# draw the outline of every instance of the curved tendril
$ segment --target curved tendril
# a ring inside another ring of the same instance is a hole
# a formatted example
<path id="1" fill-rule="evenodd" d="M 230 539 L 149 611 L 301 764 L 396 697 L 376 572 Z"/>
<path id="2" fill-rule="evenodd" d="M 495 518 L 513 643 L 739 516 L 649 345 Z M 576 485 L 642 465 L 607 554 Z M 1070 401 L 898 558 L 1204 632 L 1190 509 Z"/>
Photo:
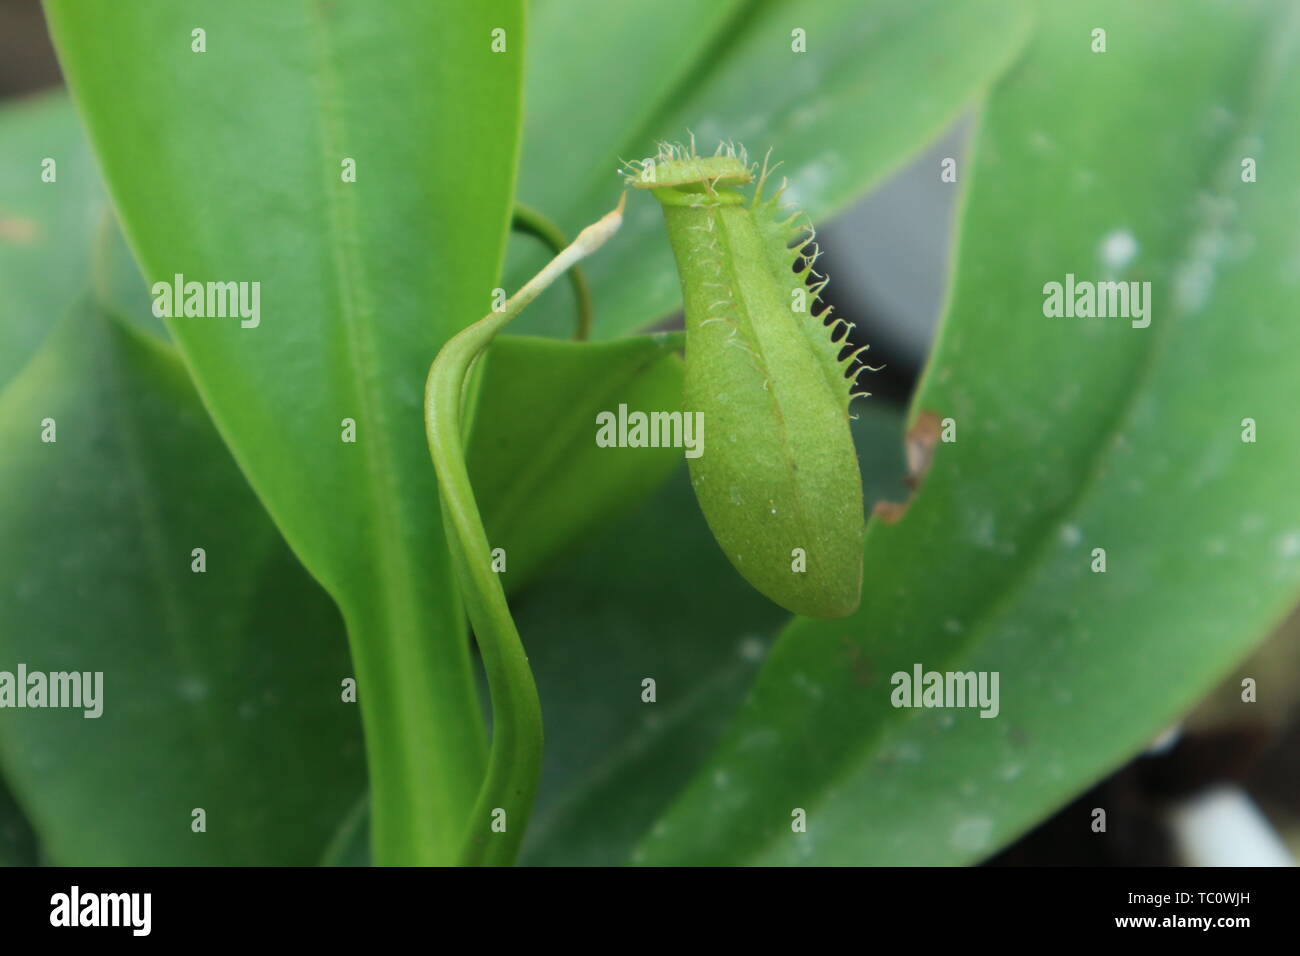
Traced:
<path id="1" fill-rule="evenodd" d="M 559 254 L 568 244 L 567 238 L 555 223 L 538 211 L 522 203 L 515 203 L 511 229 L 533 236 L 547 245 L 554 254 Z M 589 338 L 592 312 L 592 303 L 589 283 L 582 269 L 575 266 L 569 273 L 577 308 L 577 325 L 574 337 L 575 341 L 585 341 Z"/>
<path id="2" fill-rule="evenodd" d="M 463 596 L 488 677 L 493 713 L 493 729 L 488 768 L 473 812 L 459 862 L 466 865 L 509 865 L 515 860 L 536 792 L 542 753 L 542 716 L 534 679 L 499 578 L 490 565 L 490 548 L 466 467 L 461 427 L 465 384 L 473 366 L 498 332 L 571 266 L 600 247 L 621 225 L 625 193 L 615 210 L 587 228 L 511 298 L 507 300 L 502 311 L 490 313 L 446 342 L 431 366 L 425 389 L 425 419 L 427 440 L 439 484 L 445 531 Z M 492 832 L 490 824 L 497 809 L 505 811 L 505 832 Z"/>

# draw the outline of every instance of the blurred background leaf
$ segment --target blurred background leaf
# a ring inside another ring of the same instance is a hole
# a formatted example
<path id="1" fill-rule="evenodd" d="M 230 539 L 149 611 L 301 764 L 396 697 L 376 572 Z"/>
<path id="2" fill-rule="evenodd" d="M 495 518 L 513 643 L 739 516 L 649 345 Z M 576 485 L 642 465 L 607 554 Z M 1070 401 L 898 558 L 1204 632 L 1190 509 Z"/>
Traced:
<path id="1" fill-rule="evenodd" d="M 318 859 L 338 820 L 364 788 L 364 761 L 356 708 L 341 701 L 342 679 L 352 675 L 339 613 L 287 550 L 216 436 L 175 354 L 82 304 L 74 310 L 0 399 L 0 443 L 8 450 L 0 466 L 0 581 L 0 668 L 13 672 L 21 662 L 31 671 L 103 671 L 103 715 L 89 720 L 77 709 L 7 710 L 0 724 L 0 755 L 7 778 L 38 830 L 50 861 L 62 865 L 306 864 Z M 191 810 L 206 810 L 207 833 L 191 832 Z M 44 418 L 57 422 L 57 442 L 40 441 Z M 205 548 L 206 573 L 193 573 L 191 551 Z"/>
<path id="2" fill-rule="evenodd" d="M 4 783 L 0 779 L 0 866 L 25 866 L 36 865 L 38 861 L 38 846 L 36 836 L 25 816 Z"/>
<path id="3" fill-rule="evenodd" d="M 594 442 L 597 415 L 625 404 L 632 410 L 674 410 L 681 404 L 683 374 L 676 336 L 658 335 L 595 343 L 500 335 L 487 355 L 470 442 L 466 450 L 467 464 L 490 544 L 505 549 L 508 565 L 501 578 L 508 591 L 518 590 L 574 543 L 605 530 L 606 526 L 645 501 L 683 461 L 682 448 L 599 448 Z"/>
<path id="4" fill-rule="evenodd" d="M 71 98 L 62 89 L 0 104 L 0 140 L 7 146 L 0 154 L 0 284 L 6 321 L 0 324 L 0 386 L 16 375 L 35 353 L 57 321 L 90 291 L 113 318 L 130 322 L 166 341 L 169 337 L 163 325 L 152 313 L 152 298 L 120 230 Z M 41 180 L 43 158 L 56 159 L 54 183 Z"/>
<path id="5" fill-rule="evenodd" d="M 983 120 L 961 234 L 953 304 L 914 407 L 956 419 L 957 443 L 941 446 L 918 501 L 900 524 L 868 529 L 863 608 L 843 622 L 795 621 L 780 639 L 735 727 L 637 857 L 647 862 L 957 864 L 982 858 L 1144 746 L 1226 674 L 1291 607 L 1300 586 L 1300 502 L 1293 490 L 1300 459 L 1300 377 L 1295 373 L 1300 334 L 1279 291 L 1300 281 L 1294 229 L 1300 198 L 1281 171 L 1300 163 L 1297 9 L 1284 3 L 1047 5 L 1030 57 L 996 89 Z M 1001 714 L 990 721 L 969 710 L 915 712 L 890 708 L 890 674 L 927 669 L 1000 672 Z M 1126 319 L 1045 318 L 1043 284 L 1081 278 L 1152 282 L 1151 328 L 1134 329 Z M 1243 156 L 1267 157 L 1259 183 L 1241 181 Z M 1091 53 L 1091 30 L 1100 23 L 1108 29 L 1109 53 Z M 1173 17 L 1191 17 L 1200 27 L 1166 42 Z M 1246 417 L 1261 423 L 1258 444 L 1241 441 Z M 806 835 L 789 829 L 795 806 L 809 814 Z M 1107 573 L 1091 573 L 1096 547 L 1106 549 Z"/>
<path id="6" fill-rule="evenodd" d="M 0 234 L 0 290 L 6 321 L 0 323 L 0 388 L 18 373 L 40 346 L 54 324 L 88 288 L 91 265 L 90 236 L 109 207 L 94 160 L 67 96 L 57 92 L 6 104 L 0 116 Z M 55 159 L 56 182 L 42 182 L 42 161 L 47 158 Z"/>

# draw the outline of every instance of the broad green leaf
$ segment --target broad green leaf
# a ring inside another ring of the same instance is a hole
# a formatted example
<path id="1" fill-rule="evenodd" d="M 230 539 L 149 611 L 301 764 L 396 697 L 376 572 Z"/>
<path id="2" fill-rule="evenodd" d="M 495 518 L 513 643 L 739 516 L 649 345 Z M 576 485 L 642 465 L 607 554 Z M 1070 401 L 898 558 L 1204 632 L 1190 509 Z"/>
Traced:
<path id="1" fill-rule="evenodd" d="M 6 709 L 0 721 L 0 759 L 8 781 L 28 811 L 51 861 L 63 865 L 305 864 L 317 861 L 336 824 L 364 786 L 363 750 L 355 705 L 341 701 L 342 679 L 352 676 L 341 621 L 332 603 L 292 557 L 217 437 L 175 354 L 85 306 L 79 306 L 0 399 L 0 542 L 0 670 L 102 672 L 101 717 L 86 718 L 82 709 Z M 206 811 L 206 833 L 191 831 L 193 809 Z M 43 418 L 56 425 L 55 442 L 41 441 Z M 194 548 L 204 549 L 205 571 L 194 572 Z"/>
<path id="2" fill-rule="evenodd" d="M 601 448 L 596 445 L 596 420 L 603 411 L 617 415 L 622 404 L 632 411 L 678 411 L 682 401 L 682 362 L 671 350 L 681 344 L 668 336 L 638 337 L 605 344 L 500 336 L 488 352 L 472 436 L 467 451 L 467 465 L 491 545 L 504 549 L 507 561 L 502 583 L 512 592 L 525 584 L 561 551 L 641 504 L 684 459 L 681 448 Z"/>
<path id="3" fill-rule="evenodd" d="M 709 533 L 683 471 L 670 484 L 609 535 L 544 578 L 516 604 L 517 618 L 537 678 L 547 724 L 548 740 L 542 788 L 523 862 L 544 865 L 621 864 L 717 741 L 778 629 L 790 616 L 753 590 L 731 567 Z M 903 494 L 899 412 L 875 399 L 862 403 L 854 427 L 863 462 L 863 482 L 868 498 L 898 498 Z M 643 678 L 655 679 L 656 702 L 642 702 Z"/>
<path id="4" fill-rule="evenodd" d="M 1300 9 L 1281 3 L 1046 4 L 1030 56 L 996 91 L 983 116 L 966 205 L 952 306 L 914 408 L 955 419 L 956 443 L 941 444 L 919 497 L 901 523 L 868 528 L 863 609 L 853 618 L 827 624 L 796 620 L 781 637 L 727 738 L 640 850 L 642 862 L 952 864 L 979 860 L 1135 753 L 1231 670 L 1293 603 L 1300 588 L 1300 503 L 1293 478 L 1300 468 L 1300 327 L 1290 318 L 1290 291 L 1300 280 L 1296 235 L 1300 198 L 1289 176 L 1300 160 Z M 1043 285 L 1069 275 L 1092 281 L 1150 281 L 1151 326 L 1137 329 L 1125 318 L 1048 318 Z M 995 720 L 970 709 L 895 709 L 891 674 L 925 670 L 997 672 L 1000 708 Z M 1245 157 L 1259 159 L 1259 182 L 1242 181 Z M 1107 30 L 1108 52 L 1092 53 L 1092 30 Z M 796 807 L 807 813 L 807 833 L 791 831 Z M 1258 422 L 1258 441 L 1242 441 L 1246 418 Z M 1105 549 L 1106 572 L 1095 572 L 1098 548 Z"/>
<path id="5" fill-rule="evenodd" d="M 150 284 L 179 275 L 196 282 L 260 282 L 260 317 L 255 328 L 236 318 L 174 318 L 168 324 L 219 431 L 295 553 L 338 602 L 348 623 L 366 728 L 381 860 L 402 863 L 446 861 L 454 851 L 483 769 L 485 741 L 469 652 L 441 528 L 435 482 L 424 439 L 421 392 L 428 366 L 447 336 L 488 311 L 498 276 L 511 207 L 523 38 L 519 3 L 435 5 L 416 0 L 364 5 L 317 0 L 287 5 L 241 0 L 201 0 L 181 6 L 162 0 L 122 0 L 109 15 L 85 0 L 48 0 L 52 35 L 130 241 Z M 492 53 L 493 29 L 505 30 L 507 52 Z M 343 442 L 345 420 L 355 422 L 355 443 Z M 193 52 L 201 27 L 206 52 Z"/>
<path id="6" fill-rule="evenodd" d="M 0 110 L 0 248 L 0 289 L 6 320 L 0 323 L 0 388 L 17 374 L 38 349 L 58 316 L 64 315 L 89 284 L 91 238 L 108 206 L 94 161 L 67 97 L 56 93 L 21 100 Z M 53 167 L 43 165 L 53 159 Z"/>
<path id="7" fill-rule="evenodd" d="M 569 230 L 577 230 L 606 209 L 622 162 L 653 155 L 659 139 L 684 140 L 693 131 L 701 147 L 711 150 L 720 139 L 744 143 L 759 161 L 770 146 L 792 184 L 791 194 L 814 221 L 824 220 L 892 172 L 935 137 L 1007 67 L 1022 45 L 1030 23 L 1029 4 L 1015 0 L 754 0 L 701 4 L 694 0 L 666 0 L 642 11 L 631 30 L 626 9 L 600 0 L 550 0 L 534 4 L 527 83 L 529 110 L 519 196 Z M 658 206 L 642 197 L 629 205 L 620 239 L 588 264 L 596 308 L 594 335 L 614 338 L 680 307 L 680 296 Z M 572 322 L 556 295 L 522 320 L 525 328 L 563 335 Z M 523 280 L 536 266 L 536 255 L 512 263 L 511 275 Z M 807 52 L 794 52 L 795 30 L 803 30 Z"/>

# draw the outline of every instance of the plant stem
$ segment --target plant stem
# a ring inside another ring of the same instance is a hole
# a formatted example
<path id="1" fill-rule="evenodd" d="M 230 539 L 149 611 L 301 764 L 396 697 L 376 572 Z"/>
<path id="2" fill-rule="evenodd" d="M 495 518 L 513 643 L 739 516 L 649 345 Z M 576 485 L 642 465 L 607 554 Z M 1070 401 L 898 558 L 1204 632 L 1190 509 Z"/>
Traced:
<path id="1" fill-rule="evenodd" d="M 516 230 L 534 237 L 545 243 L 556 256 L 569 244 L 564 234 L 555 223 L 538 211 L 522 203 L 516 203 L 513 214 L 512 227 Z M 589 338 L 592 310 L 592 304 L 589 284 L 582 269 L 576 266 L 568 272 L 575 297 L 578 319 L 574 337 L 576 341 L 585 341 Z"/>
<path id="2" fill-rule="evenodd" d="M 420 587 L 395 585 L 386 594 L 343 609 L 353 655 L 370 778 L 371 856 L 376 866 L 432 866 L 453 864 L 458 856 L 466 815 L 475 798 L 475 787 L 486 767 L 487 741 L 483 727 L 459 602 L 440 599 L 439 589 L 452 584 L 450 572 L 444 584 L 432 580 Z"/>
<path id="3" fill-rule="evenodd" d="M 425 418 L 427 438 L 440 489 L 445 531 L 465 605 L 487 673 L 492 703 L 493 725 L 488 767 L 468 828 L 460 862 L 469 865 L 508 865 L 514 862 L 530 815 L 540 773 L 542 750 L 542 716 L 535 683 L 501 583 L 491 566 L 490 546 L 475 500 L 464 458 L 461 427 L 462 399 L 470 370 L 497 333 L 572 265 L 601 246 L 622 224 L 623 197 L 615 210 L 581 232 L 578 237 L 506 302 L 502 311 L 491 313 L 447 341 L 430 368 L 425 395 Z"/>

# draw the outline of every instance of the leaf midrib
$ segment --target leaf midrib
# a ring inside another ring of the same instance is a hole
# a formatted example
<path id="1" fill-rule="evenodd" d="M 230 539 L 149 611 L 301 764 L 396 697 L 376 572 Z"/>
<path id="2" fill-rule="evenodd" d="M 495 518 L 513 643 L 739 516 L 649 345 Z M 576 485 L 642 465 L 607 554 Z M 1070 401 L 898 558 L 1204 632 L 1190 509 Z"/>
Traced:
<path id="1" fill-rule="evenodd" d="M 369 479 L 366 492 L 377 520 L 370 528 L 372 544 L 379 561 L 380 585 L 389 598 L 384 605 L 384 621 L 407 632 L 413 623 L 410 611 L 413 571 L 411 557 L 406 547 L 393 545 L 403 539 L 399 514 L 401 498 L 390 446 L 389 423 L 382 404 L 366 384 L 365 368 L 378 368 L 373 331 L 375 312 L 366 291 L 365 265 L 356 240 L 357 201 L 350 190 L 336 189 L 329 164 L 322 164 L 324 181 L 323 198 L 332 227 L 325 238 L 333 262 L 338 306 L 336 314 L 346 339 L 349 382 L 366 430 L 357 444 Z M 305 0 L 320 67 L 317 77 L 320 126 L 324 155 L 343 155 L 338 147 L 344 138 L 344 121 L 337 107 L 339 82 L 327 24 L 316 0 Z M 349 581 L 335 579 L 339 591 L 350 592 Z M 343 594 L 334 595 L 343 604 Z"/>

